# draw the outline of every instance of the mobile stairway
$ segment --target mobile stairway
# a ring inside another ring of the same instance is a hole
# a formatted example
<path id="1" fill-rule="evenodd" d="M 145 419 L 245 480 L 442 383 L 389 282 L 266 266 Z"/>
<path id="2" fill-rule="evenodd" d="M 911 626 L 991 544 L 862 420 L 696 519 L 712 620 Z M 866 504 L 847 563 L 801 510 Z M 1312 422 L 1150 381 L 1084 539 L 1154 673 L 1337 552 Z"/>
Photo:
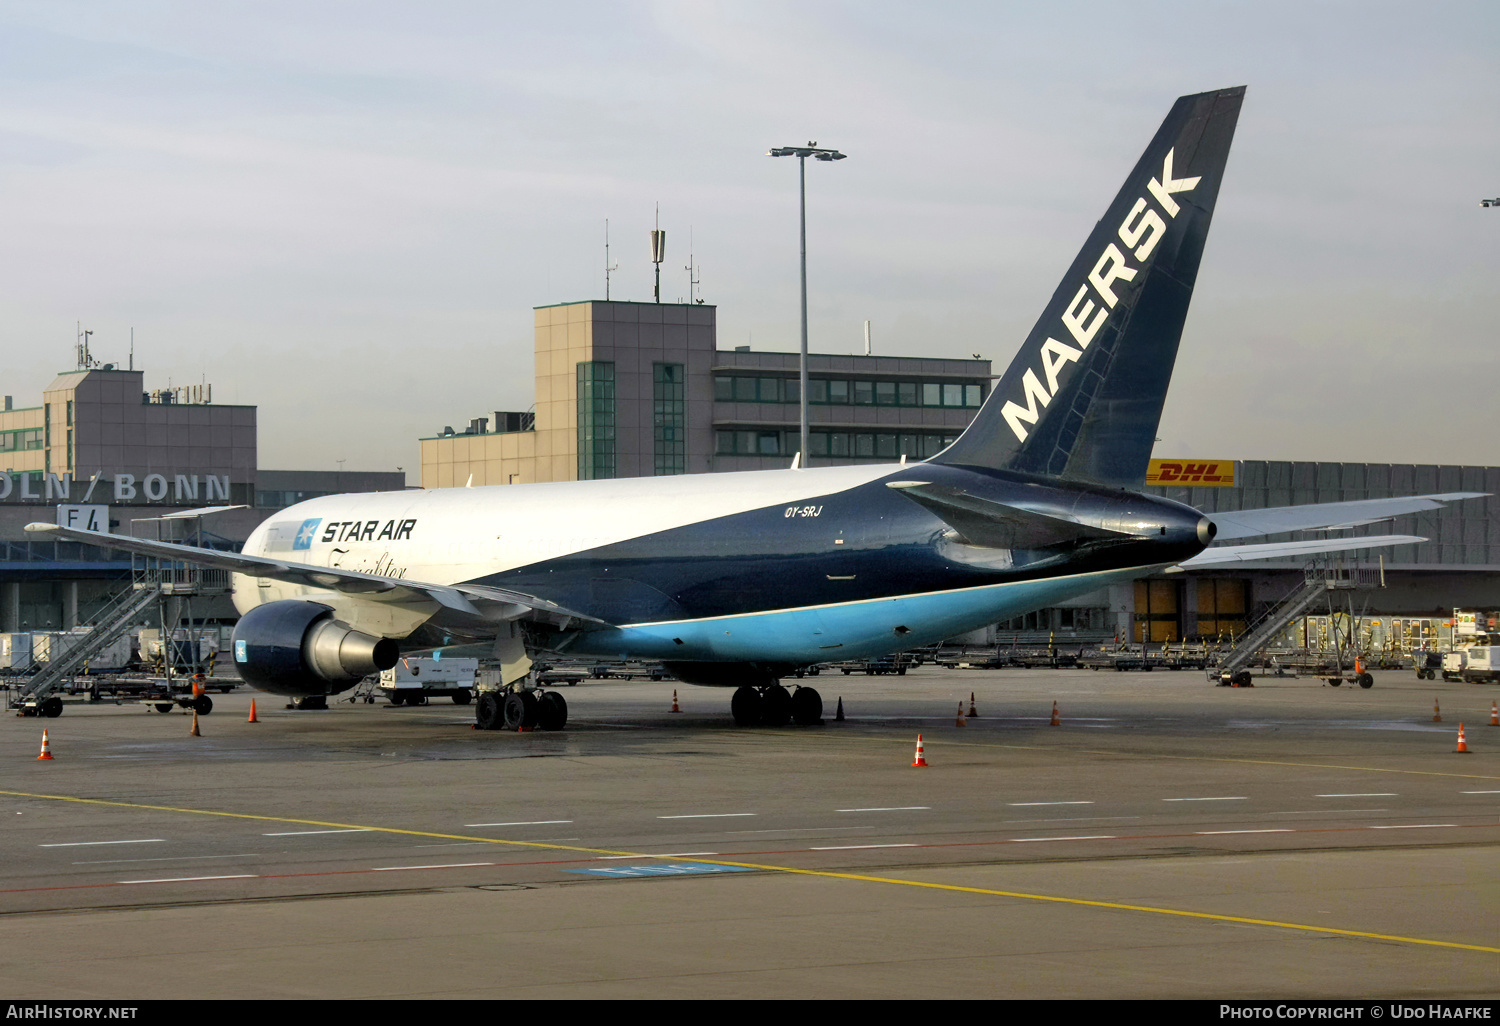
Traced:
<path id="1" fill-rule="evenodd" d="M 92 630 L 61 651 L 55 651 L 49 662 L 31 677 L 9 704 L 10 708 L 19 710 L 19 715 L 56 717 L 62 713 L 64 703 L 58 692 L 96 656 L 139 620 L 162 596 L 162 586 L 159 582 L 126 589 L 101 611 Z"/>
<path id="2" fill-rule="evenodd" d="M 1383 583 L 1376 569 L 1315 561 L 1305 568 L 1303 583 L 1264 614 L 1209 671 L 1208 679 L 1222 685 L 1247 686 L 1251 684 L 1250 666 L 1272 642 L 1298 617 L 1308 614 L 1320 600 L 1325 600 L 1330 615 L 1334 613 L 1334 594 L 1376 587 Z M 1367 673 L 1358 672 L 1354 680 L 1363 687 L 1369 687 L 1373 681 Z M 1344 652 L 1341 645 L 1336 662 L 1338 681 L 1342 681 Z M 1347 602 L 1352 617 L 1352 599 Z"/>

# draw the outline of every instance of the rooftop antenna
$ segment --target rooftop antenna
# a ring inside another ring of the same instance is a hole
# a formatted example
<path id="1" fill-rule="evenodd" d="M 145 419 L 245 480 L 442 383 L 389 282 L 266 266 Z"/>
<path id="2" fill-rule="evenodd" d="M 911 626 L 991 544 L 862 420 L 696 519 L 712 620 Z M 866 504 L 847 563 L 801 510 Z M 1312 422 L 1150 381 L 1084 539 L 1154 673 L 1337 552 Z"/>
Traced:
<path id="1" fill-rule="evenodd" d="M 75 351 L 78 370 L 86 370 L 91 368 L 94 364 L 89 348 L 89 339 L 94 331 L 81 329 L 81 322 L 76 322 L 76 340 Z"/>
<path id="2" fill-rule="evenodd" d="M 618 265 L 611 265 L 610 261 L 609 246 L 609 223 L 607 218 L 605 221 L 605 247 L 606 255 L 605 266 L 606 288 L 606 302 L 610 297 L 610 278 L 612 271 L 618 269 Z"/>
<path id="3" fill-rule="evenodd" d="M 654 297 L 656 303 L 660 304 L 660 266 L 664 259 L 665 243 L 665 232 L 659 228 L 659 202 L 656 206 L 656 227 L 651 232 L 652 261 L 654 265 L 655 275 L 655 286 Z"/>
<path id="4" fill-rule="evenodd" d="M 868 356 L 872 355 L 871 340 L 871 320 L 864 320 L 864 355 Z"/>
<path id="5" fill-rule="evenodd" d="M 129 370 L 133 371 L 134 332 L 133 325 L 130 330 L 130 342 L 129 365 Z"/>
<path id="6" fill-rule="evenodd" d="M 701 266 L 695 269 L 693 254 L 693 230 L 690 224 L 690 256 L 689 263 L 685 268 L 689 273 L 689 282 L 690 286 L 689 297 L 689 304 L 703 302 L 695 298 L 694 288 L 702 282 L 699 274 L 701 270 Z"/>

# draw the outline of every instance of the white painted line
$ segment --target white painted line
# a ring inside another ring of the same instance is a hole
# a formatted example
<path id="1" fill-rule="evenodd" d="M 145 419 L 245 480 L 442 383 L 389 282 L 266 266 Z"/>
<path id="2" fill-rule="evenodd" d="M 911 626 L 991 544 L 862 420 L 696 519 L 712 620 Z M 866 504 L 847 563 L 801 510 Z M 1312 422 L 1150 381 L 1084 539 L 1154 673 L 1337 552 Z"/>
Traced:
<path id="1" fill-rule="evenodd" d="M 1093 804 L 1093 801 L 1055 801 L 1053 802 L 1025 802 L 1007 803 L 1013 807 L 1049 806 L 1056 805 L 1072 805 Z"/>
<path id="2" fill-rule="evenodd" d="M 1434 828 L 1457 827 L 1457 824 L 1406 824 L 1402 825 L 1376 825 L 1368 827 L 1370 829 L 1419 829 Z"/>
<path id="3" fill-rule="evenodd" d="M 657 853 L 648 857 L 669 858 L 697 856 L 709 856 L 718 855 L 718 852 L 708 851 L 699 851 L 695 852 Z"/>
<path id="4" fill-rule="evenodd" d="M 812 847 L 808 850 L 846 850 L 880 848 L 916 847 L 918 845 L 914 843 L 894 843 L 890 844 L 880 844 L 858 845 Z"/>
<path id="5" fill-rule="evenodd" d="M 1314 797 L 1325 798 L 1366 797 L 1400 796 L 1397 793 L 1349 793 L 1347 794 L 1318 794 Z"/>
<path id="6" fill-rule="evenodd" d="M 750 817 L 757 815 L 753 813 L 729 813 L 727 814 L 695 814 L 673 815 L 664 815 L 658 816 L 655 818 L 667 820 L 687 819 L 710 818 L 727 818 Z"/>
<path id="7" fill-rule="evenodd" d="M 1250 834 L 1265 833 L 1288 832 L 1296 832 L 1290 828 L 1272 828 L 1268 829 L 1250 829 L 1230 830 L 1208 831 L 1198 831 L 1197 834 L 1202 835 Z"/>
<path id="8" fill-rule="evenodd" d="M 431 869 L 462 868 L 474 867 L 491 866 L 495 863 L 487 862 L 478 862 L 474 863 L 450 864 L 409 866 L 375 867 L 370 871 L 426 870 Z"/>
<path id="9" fill-rule="evenodd" d="M 259 878 L 254 874 L 240 874 L 236 875 L 205 876 L 132 880 L 119 881 L 120 884 L 149 884 L 175 882 L 192 882 L 237 879 L 248 879 Z"/>
<path id="10" fill-rule="evenodd" d="M 1248 800 L 1248 796 L 1224 796 L 1220 797 L 1204 797 L 1182 798 L 1164 798 L 1163 801 L 1172 802 L 1205 801 L 1244 800 Z"/>
<path id="11" fill-rule="evenodd" d="M 548 820 L 544 821 L 521 821 L 486 823 L 463 824 L 467 828 L 492 827 L 501 827 L 525 825 L 544 825 L 569 824 L 573 822 L 572 820 Z"/>
<path id="12" fill-rule="evenodd" d="M 1500 794 L 1500 790 L 1480 790 L 1478 791 L 1461 791 L 1462 794 Z"/>
<path id="13" fill-rule="evenodd" d="M 38 847 L 45 848 L 88 846 L 123 844 L 150 843 L 164 843 L 165 839 L 141 839 L 83 842 L 53 843 L 37 845 Z"/>
<path id="14" fill-rule="evenodd" d="M 927 806 L 912 806 L 908 807 L 884 807 L 862 808 L 838 809 L 834 811 L 841 813 L 876 812 L 883 811 L 904 811 L 929 810 L 933 807 Z"/>
<path id="15" fill-rule="evenodd" d="M 342 829 L 313 830 L 269 833 L 262 834 L 264 836 L 271 837 L 338 834 L 358 832 L 370 832 L 369 828 L 348 828 Z"/>
<path id="16" fill-rule="evenodd" d="M 231 855 L 193 856 L 170 857 L 146 859 L 105 860 L 76 862 L 70 864 L 77 865 L 93 865 L 143 863 L 166 861 L 193 861 L 214 859 L 260 857 L 260 853 L 243 853 Z"/>
<path id="17" fill-rule="evenodd" d="M 1115 839 L 1115 835 L 1086 835 L 1084 836 L 1033 837 L 1031 838 L 1010 838 L 1009 841 L 1014 842 L 1064 841 L 1075 840 L 1106 839 Z"/>

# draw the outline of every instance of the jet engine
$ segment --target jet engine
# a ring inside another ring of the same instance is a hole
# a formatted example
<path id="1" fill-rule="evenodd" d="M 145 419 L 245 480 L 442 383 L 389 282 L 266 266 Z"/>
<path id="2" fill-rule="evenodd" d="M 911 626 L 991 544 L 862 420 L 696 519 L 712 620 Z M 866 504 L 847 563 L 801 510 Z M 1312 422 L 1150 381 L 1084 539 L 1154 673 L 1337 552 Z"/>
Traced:
<path id="1" fill-rule="evenodd" d="M 292 697 L 323 696 L 347 690 L 364 677 L 394 666 L 400 656 L 396 641 L 365 634 L 334 618 L 333 608 L 312 601 L 282 600 L 259 605 L 242 616 L 233 634 L 233 659 L 242 679 L 263 691 Z"/>

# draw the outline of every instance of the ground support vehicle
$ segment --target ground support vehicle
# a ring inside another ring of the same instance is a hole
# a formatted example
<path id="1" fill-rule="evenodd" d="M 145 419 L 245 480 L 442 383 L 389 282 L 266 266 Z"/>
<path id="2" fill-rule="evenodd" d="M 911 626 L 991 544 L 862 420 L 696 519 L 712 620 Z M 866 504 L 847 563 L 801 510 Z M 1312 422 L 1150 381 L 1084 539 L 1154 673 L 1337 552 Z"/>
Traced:
<path id="1" fill-rule="evenodd" d="M 194 680 L 187 677 L 127 673 L 117 674 L 79 676 L 68 679 L 34 704 L 22 701 L 22 685 L 6 684 L 7 704 L 21 717 L 37 716 L 49 718 L 60 716 L 67 704 L 138 704 L 160 713 L 169 713 L 178 708 L 208 715 L 215 705 L 206 691 L 206 679 Z M 221 691 L 231 690 L 238 682 L 221 679 L 213 682 Z"/>
<path id="2" fill-rule="evenodd" d="M 393 706 L 427 704 L 432 698 L 449 697 L 455 704 L 466 705 L 472 701 L 479 660 L 474 658 L 451 658 L 410 656 L 402 659 L 393 667 L 380 673 L 377 687 Z"/>

